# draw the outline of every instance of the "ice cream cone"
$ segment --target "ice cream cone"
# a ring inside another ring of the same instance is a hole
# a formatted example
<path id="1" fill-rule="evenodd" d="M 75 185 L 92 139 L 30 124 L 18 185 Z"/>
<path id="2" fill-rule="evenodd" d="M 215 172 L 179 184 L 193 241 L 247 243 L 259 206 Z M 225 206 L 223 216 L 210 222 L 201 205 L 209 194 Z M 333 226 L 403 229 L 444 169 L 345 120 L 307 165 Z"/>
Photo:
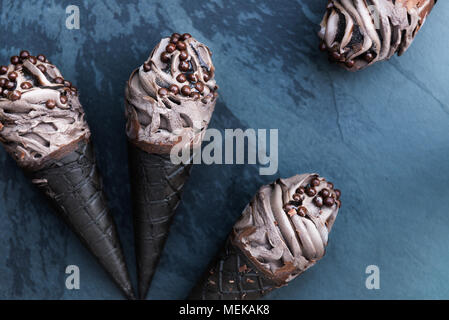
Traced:
<path id="1" fill-rule="evenodd" d="M 10 67 L 0 66 L 0 84 L 8 82 L 0 96 L 0 139 L 7 152 L 13 157 L 35 186 L 41 189 L 54 206 L 62 218 L 110 275 L 126 296 L 132 300 L 134 297 L 116 227 L 107 205 L 90 138 L 90 130 L 84 118 L 84 112 L 78 98 L 77 90 L 69 81 L 64 80 L 58 69 L 42 55 L 36 57 L 32 56 L 26 51 L 22 51 L 20 56 L 12 57 Z"/>
<path id="2" fill-rule="evenodd" d="M 262 297 L 269 292 L 287 284 L 313 265 L 324 256 L 328 241 L 328 235 L 331 230 L 340 206 L 340 190 L 334 189 L 333 184 L 315 174 L 303 174 L 287 179 L 281 179 L 270 185 L 262 187 L 244 211 L 240 219 L 234 226 L 223 248 L 210 265 L 188 297 L 192 300 L 254 300 Z"/>
<path id="3" fill-rule="evenodd" d="M 131 74 L 126 90 L 126 99 L 127 133 L 129 144 L 129 160 L 138 275 L 139 298 L 145 299 L 168 235 L 172 219 L 180 200 L 184 185 L 190 175 L 192 154 L 182 163 L 173 162 L 171 156 L 176 146 L 193 151 L 194 147 L 199 145 L 210 121 L 216 102 L 218 88 L 214 79 L 215 70 L 212 63 L 210 50 L 188 34 L 174 34 L 169 38 L 164 38 L 155 48 L 146 62 Z"/>
<path id="4" fill-rule="evenodd" d="M 321 29 L 319 33 L 321 39 L 320 50 L 328 52 L 330 61 L 338 63 L 350 71 L 360 70 L 377 62 L 390 59 L 395 54 L 402 55 L 410 46 L 418 32 L 425 22 L 428 15 L 436 4 L 437 0 L 373 0 L 369 5 L 366 1 L 358 0 L 329 0 L 326 13 L 321 23 Z"/>

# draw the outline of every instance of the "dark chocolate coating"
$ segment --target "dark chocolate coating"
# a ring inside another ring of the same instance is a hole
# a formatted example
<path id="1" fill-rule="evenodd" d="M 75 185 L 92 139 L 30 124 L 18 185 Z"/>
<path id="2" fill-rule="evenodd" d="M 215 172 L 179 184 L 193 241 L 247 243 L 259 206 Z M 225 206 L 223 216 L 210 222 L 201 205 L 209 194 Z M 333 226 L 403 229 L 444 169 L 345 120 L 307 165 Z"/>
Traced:
<path id="1" fill-rule="evenodd" d="M 60 216 L 80 239 L 87 248 L 97 259 L 110 275 L 128 299 L 135 299 L 116 227 L 107 205 L 100 176 L 96 164 L 92 143 L 80 142 L 77 149 L 59 160 L 50 160 L 45 167 L 36 171 L 28 171 L 27 174 L 36 186 L 44 192 L 57 210 Z"/>
<path id="2" fill-rule="evenodd" d="M 255 300 L 261 298 L 267 293 L 278 287 L 273 281 L 260 272 L 254 264 L 242 253 L 240 249 L 234 246 L 228 238 L 224 247 L 210 265 L 189 295 L 188 300 Z"/>
<path id="3" fill-rule="evenodd" d="M 129 143 L 129 160 L 134 227 L 138 280 L 139 298 L 144 299 L 148 291 L 162 251 L 165 244 L 173 217 L 180 201 L 184 185 L 190 175 L 192 165 L 176 165 L 171 162 L 169 154 L 150 154 Z"/>

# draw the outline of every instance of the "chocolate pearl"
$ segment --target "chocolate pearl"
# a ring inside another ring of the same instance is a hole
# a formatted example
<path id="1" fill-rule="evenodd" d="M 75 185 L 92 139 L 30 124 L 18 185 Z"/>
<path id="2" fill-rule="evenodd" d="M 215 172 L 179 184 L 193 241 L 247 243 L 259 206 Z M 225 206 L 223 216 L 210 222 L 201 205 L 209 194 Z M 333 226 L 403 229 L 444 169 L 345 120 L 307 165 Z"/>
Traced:
<path id="1" fill-rule="evenodd" d="M 174 84 L 172 84 L 171 86 L 170 84 L 169 91 L 176 95 L 176 94 L 180 93 L 178 92 L 180 91 L 178 86 Z"/>
<path id="2" fill-rule="evenodd" d="M 144 62 L 143 67 L 144 71 L 147 72 L 151 70 L 151 66 L 149 64 L 145 63 Z"/>
<path id="3" fill-rule="evenodd" d="M 192 73 L 187 75 L 187 79 L 191 82 L 196 82 L 197 80 L 197 78 L 195 74 Z"/>
<path id="4" fill-rule="evenodd" d="M 36 57 L 32 56 L 31 55 L 28 59 L 32 64 L 36 64 L 37 62 L 37 61 Z"/>
<path id="5" fill-rule="evenodd" d="M 201 94 L 204 90 L 204 86 L 201 82 L 197 82 L 199 83 L 196 83 L 195 87 Z"/>
<path id="6" fill-rule="evenodd" d="M 341 206 L 341 201 L 340 200 L 336 200 L 336 203 L 339 209 Z"/>
<path id="7" fill-rule="evenodd" d="M 32 84 L 29 82 L 23 82 L 20 86 L 21 88 L 27 90 L 25 89 L 29 89 L 32 88 Z"/>
<path id="8" fill-rule="evenodd" d="M 203 77 L 204 82 L 208 82 L 210 79 L 210 74 L 208 72 L 204 72 Z"/>
<path id="9" fill-rule="evenodd" d="M 173 33 L 171 37 L 170 38 L 170 42 L 174 44 L 176 44 L 180 39 L 181 35 L 177 33 Z"/>
<path id="10" fill-rule="evenodd" d="M 324 52 L 325 51 L 327 50 L 327 47 L 325 43 L 323 42 L 321 42 L 319 46 L 319 50 Z"/>
<path id="11" fill-rule="evenodd" d="M 300 187 L 297 189 L 296 189 L 295 193 L 302 194 L 304 194 L 305 190 L 306 189 L 302 186 Z"/>
<path id="12" fill-rule="evenodd" d="M 301 195 L 297 193 L 293 194 L 292 198 L 293 200 L 299 202 L 297 201 L 301 201 L 303 200 Z"/>
<path id="13" fill-rule="evenodd" d="M 187 79 L 185 75 L 183 74 L 181 74 L 177 76 L 176 80 L 181 83 L 183 83 L 187 81 Z"/>
<path id="14" fill-rule="evenodd" d="M 160 58 L 162 62 L 167 63 L 171 60 L 171 57 L 169 53 L 167 52 L 163 52 L 160 57 Z"/>
<path id="15" fill-rule="evenodd" d="M 186 50 L 187 46 L 185 43 L 186 42 L 180 41 L 176 44 L 176 48 L 182 51 L 182 50 Z"/>
<path id="16" fill-rule="evenodd" d="M 12 81 L 15 81 L 17 79 L 18 75 L 17 73 L 13 71 L 14 72 L 10 72 L 8 75 L 8 79 Z"/>
<path id="17" fill-rule="evenodd" d="M 172 43 L 171 43 L 167 45 L 166 48 L 166 52 L 170 53 L 174 53 L 172 52 L 176 51 L 177 45 L 176 45 Z"/>
<path id="18" fill-rule="evenodd" d="M 182 50 L 180 53 L 179 57 L 181 61 L 187 60 L 187 59 L 189 56 L 186 50 Z"/>
<path id="19" fill-rule="evenodd" d="M 333 190 L 335 191 L 336 197 L 338 199 L 340 199 L 341 193 L 342 192 L 338 189 Z"/>
<path id="20" fill-rule="evenodd" d="M 201 97 L 200 93 L 196 92 L 192 92 L 190 95 L 190 97 L 194 99 L 195 100 L 199 99 Z"/>
<path id="21" fill-rule="evenodd" d="M 313 187 L 309 187 L 308 189 L 307 187 L 305 191 L 308 196 L 312 197 L 316 195 L 316 191 Z"/>
<path id="22" fill-rule="evenodd" d="M 312 178 L 311 185 L 314 187 L 316 187 L 320 185 L 320 180 L 318 178 L 314 178 L 313 180 Z"/>
<path id="23" fill-rule="evenodd" d="M 371 53 L 369 52 L 365 54 L 363 58 L 364 58 L 365 61 L 369 63 L 373 61 L 374 57 L 375 56 Z"/>
<path id="24" fill-rule="evenodd" d="M 37 68 L 43 73 L 47 72 L 46 71 L 46 67 L 43 65 L 38 65 Z"/>
<path id="25" fill-rule="evenodd" d="M 10 90 L 14 89 L 16 86 L 16 84 L 14 82 L 10 81 L 9 80 L 6 84 L 6 88 Z"/>
<path id="26" fill-rule="evenodd" d="M 189 71 L 190 67 L 190 64 L 186 61 L 181 61 L 179 65 L 179 69 L 182 71 L 185 71 L 183 72 Z"/>
<path id="27" fill-rule="evenodd" d="M 182 87 L 181 92 L 184 96 L 189 96 L 191 93 L 191 88 L 187 85 L 186 85 Z"/>
<path id="28" fill-rule="evenodd" d="M 322 197 L 326 198 L 327 197 L 330 195 L 330 191 L 329 190 L 325 188 L 326 189 L 322 189 L 320 193 Z"/>
<path id="29" fill-rule="evenodd" d="M 283 208 L 286 213 L 287 213 L 291 210 L 296 208 L 292 205 L 292 204 L 288 203 L 284 205 Z"/>
<path id="30" fill-rule="evenodd" d="M 313 201 L 316 206 L 320 208 L 323 206 L 323 198 L 320 196 L 318 196 L 314 198 Z"/>
<path id="31" fill-rule="evenodd" d="M 3 96 L 6 97 L 8 96 L 9 92 L 9 90 L 5 89 L 3 89 Z"/>
<path id="32" fill-rule="evenodd" d="M 13 101 L 16 101 L 20 99 L 21 97 L 21 92 L 16 90 L 12 92 L 9 95 L 9 99 Z"/>
<path id="33" fill-rule="evenodd" d="M 45 62 L 46 61 L 46 57 L 43 55 L 41 54 L 37 56 L 37 59 L 42 62 Z"/>
<path id="34" fill-rule="evenodd" d="M 185 40 L 186 40 L 192 37 L 189 33 L 185 33 L 182 35 L 182 39 Z"/>
<path id="35" fill-rule="evenodd" d="M 60 97 L 60 101 L 62 104 L 66 104 L 68 100 L 68 98 L 66 96 L 62 95 Z"/>
<path id="36" fill-rule="evenodd" d="M 64 82 L 64 86 L 70 88 L 72 85 L 73 84 L 69 81 L 65 80 Z"/>
<path id="37" fill-rule="evenodd" d="M 158 94 L 161 96 L 165 96 L 168 95 L 169 92 L 168 91 L 166 88 L 161 88 L 158 90 Z"/>
<path id="38" fill-rule="evenodd" d="M 48 100 L 46 103 L 46 107 L 49 109 L 54 109 L 56 106 L 56 102 L 53 100 Z"/>
<path id="39" fill-rule="evenodd" d="M 7 73 L 8 69 L 8 67 L 3 65 L 1 66 L 0 67 L 0 75 L 3 75 Z"/>
<path id="40" fill-rule="evenodd" d="M 333 189 L 334 188 L 334 184 L 332 182 L 328 182 L 327 185 L 330 189 Z"/>
<path id="41" fill-rule="evenodd" d="M 308 211 L 306 207 L 302 206 L 298 208 L 298 214 L 303 217 L 307 215 Z"/>
<path id="42" fill-rule="evenodd" d="M 55 83 L 59 84 L 63 84 L 64 83 L 64 79 L 62 77 L 58 77 L 54 79 Z"/>
<path id="43" fill-rule="evenodd" d="M 326 197 L 324 200 L 324 202 L 325 206 L 330 207 L 332 207 L 333 206 L 335 202 L 334 198 L 330 197 Z"/>
<path id="44" fill-rule="evenodd" d="M 20 59 L 19 56 L 12 56 L 10 60 L 13 65 L 16 65 L 20 63 Z"/>
<path id="45" fill-rule="evenodd" d="M 27 59 L 30 55 L 30 53 L 28 51 L 24 50 L 20 52 L 20 58 L 24 60 L 25 59 Z"/>
<path id="46" fill-rule="evenodd" d="M 353 60 L 349 60 L 345 62 L 345 65 L 349 68 L 351 68 L 355 65 L 355 61 Z"/>
<path id="47" fill-rule="evenodd" d="M 6 78 L 0 78 L 0 87 L 5 87 L 8 81 Z"/>

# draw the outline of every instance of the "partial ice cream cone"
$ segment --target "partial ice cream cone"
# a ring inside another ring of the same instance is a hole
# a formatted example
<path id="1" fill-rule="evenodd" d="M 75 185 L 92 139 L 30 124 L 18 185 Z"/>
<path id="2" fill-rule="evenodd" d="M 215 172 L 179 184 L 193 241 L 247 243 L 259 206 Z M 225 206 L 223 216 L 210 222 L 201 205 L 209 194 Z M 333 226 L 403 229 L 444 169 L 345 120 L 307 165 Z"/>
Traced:
<path id="1" fill-rule="evenodd" d="M 269 292 L 286 285 L 313 265 L 324 256 L 329 234 L 335 221 L 340 205 L 340 191 L 334 188 L 333 184 L 315 174 L 304 174 L 285 179 L 281 179 L 270 185 L 263 186 L 243 212 L 242 216 L 234 226 L 223 248 L 189 295 L 189 300 L 254 300 L 262 297 Z"/>
<path id="2" fill-rule="evenodd" d="M 64 80 L 58 69 L 42 55 L 36 57 L 32 56 L 26 51 L 22 51 L 20 55 L 11 59 L 12 64 L 8 67 L 0 66 L 0 85 L 5 82 L 0 97 L 0 139 L 7 152 L 12 156 L 30 179 L 51 201 L 61 217 L 111 276 L 127 298 L 134 299 L 133 292 L 116 227 L 107 205 L 90 138 L 90 130 L 84 118 L 84 112 L 78 98 L 77 90 L 69 81 Z"/>
<path id="3" fill-rule="evenodd" d="M 180 200 L 184 185 L 190 175 L 192 155 L 188 156 L 186 162 L 174 163 L 170 154 L 175 150 L 175 146 L 190 150 L 199 145 L 210 121 L 216 102 L 218 88 L 214 79 L 215 70 L 212 63 L 210 50 L 188 34 L 181 35 L 175 33 L 169 38 L 162 39 L 145 63 L 131 74 L 126 90 L 126 101 L 127 133 L 129 144 L 129 160 L 138 275 L 139 289 L 139 297 L 144 299 L 147 294 L 168 234 L 172 219 Z"/>
<path id="4" fill-rule="evenodd" d="M 328 52 L 330 61 L 338 63 L 350 71 L 358 71 L 379 61 L 388 60 L 395 54 L 402 55 L 410 46 L 421 28 L 425 22 L 427 17 L 438 0 L 373 0 L 369 2 L 358 0 L 329 0 L 326 12 L 321 24 L 319 35 L 321 41 L 320 50 Z"/>

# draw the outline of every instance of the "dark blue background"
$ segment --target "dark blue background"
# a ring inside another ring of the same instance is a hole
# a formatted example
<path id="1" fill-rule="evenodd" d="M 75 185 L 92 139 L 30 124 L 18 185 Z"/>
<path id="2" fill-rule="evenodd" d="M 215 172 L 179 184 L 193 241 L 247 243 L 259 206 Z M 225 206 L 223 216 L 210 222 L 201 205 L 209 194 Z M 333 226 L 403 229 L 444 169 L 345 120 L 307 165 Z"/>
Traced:
<path id="1" fill-rule="evenodd" d="M 6 64 L 11 56 L 26 48 L 34 54 L 45 53 L 80 90 L 113 214 L 116 219 L 133 279 L 135 271 L 129 192 L 123 97 L 125 84 L 131 71 L 144 61 L 160 38 L 175 32 L 189 32 L 212 49 L 221 95 L 210 127 L 216 128 L 279 128 L 279 171 L 277 176 L 258 176 L 258 166 L 243 165 L 196 166 L 189 182 L 149 295 L 151 299 L 179 299 L 185 297 L 219 247 L 247 202 L 262 184 L 303 172 L 317 172 L 333 181 L 343 192 L 343 205 L 335 225 L 326 257 L 289 286 L 269 295 L 273 299 L 402 298 L 449 298 L 449 231 L 449 126 L 448 87 L 449 49 L 447 17 L 449 2 L 440 1 L 411 48 L 405 55 L 354 74 L 328 64 L 326 57 L 319 52 L 316 34 L 327 0 L 209 0 L 97 1 L 0 1 L 0 64 Z M 2 149 L 0 153 L 0 298 L 64 299 L 93 298 L 122 298 L 119 291 L 79 242 L 51 211 L 43 199 Z M 81 268 L 81 291 L 65 290 L 65 266 L 75 264 Z M 373 292 L 365 288 L 365 268 L 372 264 L 379 265 L 381 273 L 381 289 Z M 79 5 L 81 12 L 81 30 L 65 29 L 65 7 L 71 4 Z"/>

